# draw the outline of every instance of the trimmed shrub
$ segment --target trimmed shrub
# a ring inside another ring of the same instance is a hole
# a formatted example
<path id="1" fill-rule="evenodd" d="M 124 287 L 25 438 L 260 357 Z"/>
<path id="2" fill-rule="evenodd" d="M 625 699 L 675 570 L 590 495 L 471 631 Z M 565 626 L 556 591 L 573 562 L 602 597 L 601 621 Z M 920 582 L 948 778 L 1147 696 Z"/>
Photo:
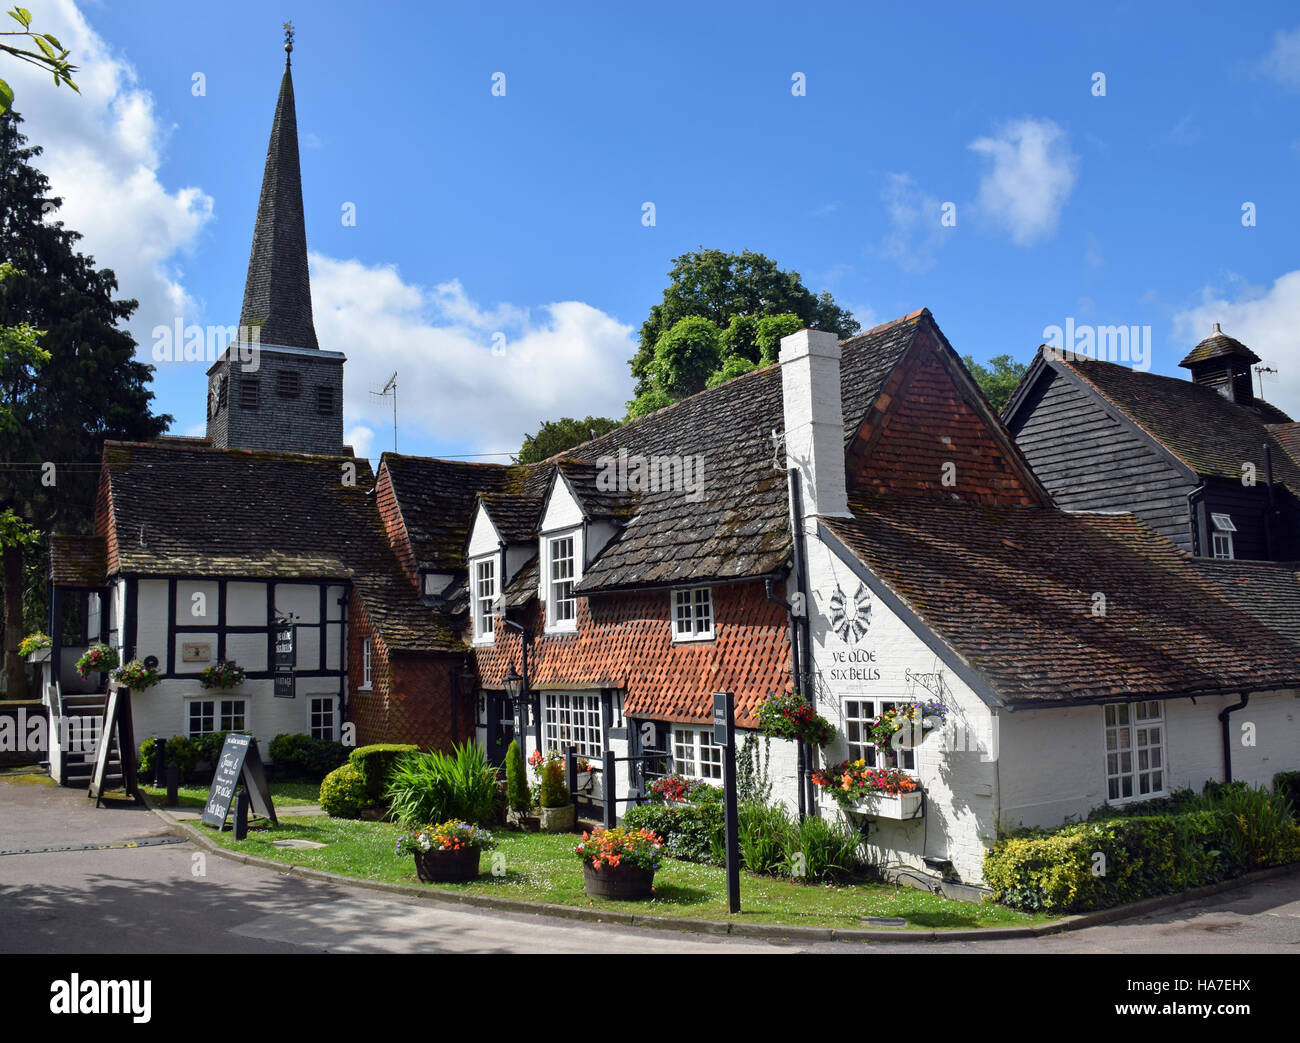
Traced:
<path id="1" fill-rule="evenodd" d="M 369 803 L 376 804 L 382 802 L 390 775 L 397 761 L 406 754 L 418 752 L 418 747 L 410 744 L 373 744 L 352 750 L 348 757 L 348 763 L 357 769 L 365 783 Z M 442 817 L 431 821 L 443 821 Z"/>
<path id="2" fill-rule="evenodd" d="M 370 805 L 366 783 L 359 769 L 351 763 L 346 763 L 326 775 L 321 784 L 319 802 L 321 807 L 330 817 L 357 818 L 362 809 Z"/>
<path id="3" fill-rule="evenodd" d="M 297 733 L 275 735 L 269 746 L 269 754 L 279 777 L 301 776 L 318 781 L 348 760 L 348 750 L 338 742 L 314 738 L 308 734 Z"/>
<path id="4" fill-rule="evenodd" d="M 665 804 L 655 802 L 632 807 L 622 817 L 622 824 L 629 829 L 650 829 L 664 840 L 664 854 L 672 858 L 694 862 L 717 864 L 725 864 L 725 811 L 721 804 L 713 802 L 699 805 Z"/>
<path id="5" fill-rule="evenodd" d="M 456 819 L 479 825 L 493 824 L 497 769 L 489 763 L 483 750 L 474 743 L 468 742 L 455 748 L 454 756 L 438 751 L 428 753 L 408 752 L 394 765 L 385 794 L 393 818 L 406 828 L 417 828 L 422 825 Z"/>
<path id="6" fill-rule="evenodd" d="M 507 750 L 505 759 L 507 799 L 510 808 L 520 814 L 526 814 L 532 805 L 529 781 L 521 748 L 517 740 L 512 740 Z"/>
<path id="7" fill-rule="evenodd" d="M 166 764 L 176 764 L 180 781 L 183 782 L 194 773 L 196 765 L 200 758 L 200 750 L 194 739 L 182 736 L 175 736 L 166 740 Z M 139 747 L 137 753 L 137 770 L 141 779 L 150 780 L 154 774 L 157 751 L 157 740 L 150 736 Z"/>

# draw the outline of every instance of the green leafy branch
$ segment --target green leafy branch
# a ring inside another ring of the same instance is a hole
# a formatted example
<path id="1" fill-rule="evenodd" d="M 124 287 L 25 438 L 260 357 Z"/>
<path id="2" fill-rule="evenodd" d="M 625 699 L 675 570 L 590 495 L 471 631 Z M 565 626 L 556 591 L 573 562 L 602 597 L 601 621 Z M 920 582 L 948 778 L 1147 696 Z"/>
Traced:
<path id="1" fill-rule="evenodd" d="M 34 33 L 30 28 L 32 17 L 30 11 L 21 7 L 16 7 L 7 14 L 22 26 L 21 31 L 0 31 L 0 37 L 28 37 L 35 43 L 37 50 L 28 49 L 8 43 L 0 42 L 0 50 L 22 60 L 51 72 L 56 85 L 66 84 L 75 92 L 79 93 L 79 89 L 71 77 L 79 68 L 66 62 L 69 52 L 52 33 Z M 4 80 L 0 78 L 0 115 L 8 111 L 13 102 L 14 95 L 12 90 Z"/>

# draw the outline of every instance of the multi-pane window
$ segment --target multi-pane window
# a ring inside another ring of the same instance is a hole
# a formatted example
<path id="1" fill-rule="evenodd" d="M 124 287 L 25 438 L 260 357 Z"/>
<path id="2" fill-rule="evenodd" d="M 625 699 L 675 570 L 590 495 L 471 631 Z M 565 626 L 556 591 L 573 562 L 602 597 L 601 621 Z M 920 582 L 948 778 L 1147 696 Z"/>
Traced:
<path id="1" fill-rule="evenodd" d="M 361 687 L 365 689 L 371 689 L 372 683 L 373 641 L 369 639 L 365 639 L 362 644 L 362 682 Z"/>
<path id="2" fill-rule="evenodd" d="M 309 709 L 309 733 L 312 738 L 331 741 L 335 739 L 334 714 L 334 698 L 330 696 L 311 698 Z"/>
<path id="3" fill-rule="evenodd" d="M 219 731 L 244 731 L 246 727 L 246 701 L 241 699 L 234 700 L 193 700 L 188 703 L 188 734 L 192 736 Z"/>
<path id="4" fill-rule="evenodd" d="M 1229 515 L 1224 513 L 1211 513 L 1211 519 L 1213 528 L 1212 537 L 1212 549 L 1213 557 L 1217 559 L 1231 559 L 1235 558 L 1233 540 L 1233 535 L 1237 530 Z"/>
<path id="5" fill-rule="evenodd" d="M 1105 755 L 1108 801 L 1121 801 L 1133 798 L 1144 799 L 1163 795 L 1166 789 L 1163 716 L 1161 701 L 1144 701 L 1131 704 L 1109 704 L 1104 707 Z"/>
<path id="6" fill-rule="evenodd" d="M 846 700 L 844 707 L 844 718 L 845 732 L 848 742 L 848 760 L 853 761 L 863 759 L 869 767 L 889 767 L 888 753 L 896 754 L 896 767 L 906 771 L 915 771 L 915 750 L 903 748 L 886 751 L 879 750 L 870 740 L 868 729 L 878 716 L 897 705 L 895 701 L 865 700 Z"/>
<path id="7" fill-rule="evenodd" d="M 296 370 L 280 370 L 277 374 L 277 394 L 282 397 L 297 398 L 300 392 L 300 373 Z"/>
<path id="8" fill-rule="evenodd" d="M 493 637 L 496 594 L 495 560 L 490 558 L 475 563 L 474 582 L 474 635 L 476 639 L 487 639 Z"/>
<path id="9" fill-rule="evenodd" d="M 711 729 L 687 729 L 674 727 L 672 734 L 673 743 L 674 771 L 683 775 L 702 779 L 721 780 L 723 771 L 723 747 L 715 742 Z"/>
<path id="10" fill-rule="evenodd" d="M 575 563 L 575 539 L 571 536 L 549 540 L 549 580 L 548 615 L 551 626 L 570 627 L 576 623 L 576 599 L 574 595 Z"/>
<path id="11" fill-rule="evenodd" d="M 240 382 L 240 407 L 245 410 L 258 410 L 260 399 L 260 379 L 252 377 L 244 376 Z"/>
<path id="12" fill-rule="evenodd" d="M 709 586 L 673 591 L 673 630 L 674 640 L 685 640 L 706 639 L 714 637 L 713 605 Z"/>
<path id="13" fill-rule="evenodd" d="M 578 754 L 589 758 L 601 756 L 603 752 L 601 703 L 598 695 L 591 694 L 558 692 L 545 694 L 543 725 L 544 746 L 549 749 L 567 750 L 568 746 L 576 746 Z"/>

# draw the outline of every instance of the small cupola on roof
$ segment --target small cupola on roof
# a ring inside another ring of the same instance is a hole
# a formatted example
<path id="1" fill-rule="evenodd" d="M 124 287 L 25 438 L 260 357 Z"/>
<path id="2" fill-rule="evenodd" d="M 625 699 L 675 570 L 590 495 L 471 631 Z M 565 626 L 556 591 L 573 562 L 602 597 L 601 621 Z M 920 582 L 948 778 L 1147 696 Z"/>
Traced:
<path id="1" fill-rule="evenodd" d="M 1259 357 L 1241 342 L 1223 333 L 1219 323 L 1215 322 L 1210 336 L 1200 342 L 1178 365 L 1190 370 L 1194 383 L 1214 389 L 1231 401 L 1244 405 L 1254 405 L 1250 367 L 1260 361 Z"/>
<path id="2" fill-rule="evenodd" d="M 313 321 L 291 60 L 294 29 L 285 24 L 286 59 L 267 150 L 240 318 L 240 351 L 230 350 L 209 368 L 207 435 L 213 447 L 263 449 L 334 455 L 342 452 L 343 353 L 320 350 Z"/>

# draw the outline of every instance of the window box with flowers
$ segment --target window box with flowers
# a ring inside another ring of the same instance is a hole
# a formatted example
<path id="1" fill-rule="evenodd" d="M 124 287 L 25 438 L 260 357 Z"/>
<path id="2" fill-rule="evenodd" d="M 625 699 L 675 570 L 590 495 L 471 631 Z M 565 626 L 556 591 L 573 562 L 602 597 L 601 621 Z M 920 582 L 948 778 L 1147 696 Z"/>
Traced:
<path id="1" fill-rule="evenodd" d="M 52 640 L 41 631 L 27 636 L 20 642 L 18 651 L 20 657 L 31 663 L 39 663 L 48 661 L 51 657 L 52 651 Z"/>
<path id="2" fill-rule="evenodd" d="M 924 809 L 924 795 L 914 777 L 899 769 L 869 767 L 863 759 L 844 761 L 835 766 L 814 770 L 812 780 L 821 791 L 834 798 L 841 808 L 853 815 L 869 818 L 882 818 L 902 821 L 922 817 Z"/>
<path id="3" fill-rule="evenodd" d="M 221 661 L 204 669 L 199 674 L 200 682 L 203 688 L 209 689 L 213 688 L 227 690 L 239 687 L 245 681 L 245 671 L 233 661 Z"/>
<path id="4" fill-rule="evenodd" d="M 759 722 L 759 730 L 765 735 L 823 747 L 829 744 L 835 736 L 835 728 L 830 722 L 816 713 L 812 706 L 801 697 L 788 690 L 781 694 L 773 693 L 758 707 L 755 714 Z"/>

